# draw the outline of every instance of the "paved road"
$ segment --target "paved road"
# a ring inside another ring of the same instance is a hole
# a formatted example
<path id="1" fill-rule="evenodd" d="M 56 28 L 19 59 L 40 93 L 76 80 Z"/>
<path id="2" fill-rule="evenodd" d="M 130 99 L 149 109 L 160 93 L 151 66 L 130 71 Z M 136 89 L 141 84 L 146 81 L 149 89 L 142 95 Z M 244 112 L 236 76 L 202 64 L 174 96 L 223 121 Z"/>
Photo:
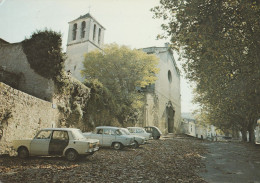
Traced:
<path id="1" fill-rule="evenodd" d="M 245 143 L 233 142 L 205 142 L 204 145 L 208 148 L 209 153 L 205 155 L 204 161 L 206 165 L 206 171 L 200 174 L 207 182 L 214 183 L 260 183 L 260 146 L 253 146 L 249 144 Z"/>

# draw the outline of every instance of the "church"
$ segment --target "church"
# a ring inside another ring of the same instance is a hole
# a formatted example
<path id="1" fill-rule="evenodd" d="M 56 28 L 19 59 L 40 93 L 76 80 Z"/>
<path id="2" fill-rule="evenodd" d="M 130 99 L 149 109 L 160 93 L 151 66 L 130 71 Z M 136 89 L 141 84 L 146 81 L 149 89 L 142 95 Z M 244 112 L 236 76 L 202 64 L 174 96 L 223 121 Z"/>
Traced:
<path id="1" fill-rule="evenodd" d="M 149 54 L 155 54 L 159 59 L 158 67 L 160 71 L 157 75 L 158 78 L 155 84 L 148 86 L 145 88 L 139 88 L 140 92 L 145 92 L 145 105 L 140 120 L 135 126 L 156 126 L 165 134 L 178 132 L 180 128 L 181 116 L 181 105 L 180 82 L 180 73 L 176 64 L 172 51 L 166 43 L 164 47 L 151 47 L 140 49 Z M 81 75 L 81 70 L 83 70 L 83 62 L 85 54 L 94 50 L 97 49 L 101 51 L 104 44 L 104 37 L 105 29 L 91 14 L 87 13 L 87 14 L 69 22 L 69 29 L 67 47 L 67 55 L 68 57 L 65 63 L 65 69 L 72 74 L 72 76 L 76 78 L 82 82 L 84 79 Z"/>

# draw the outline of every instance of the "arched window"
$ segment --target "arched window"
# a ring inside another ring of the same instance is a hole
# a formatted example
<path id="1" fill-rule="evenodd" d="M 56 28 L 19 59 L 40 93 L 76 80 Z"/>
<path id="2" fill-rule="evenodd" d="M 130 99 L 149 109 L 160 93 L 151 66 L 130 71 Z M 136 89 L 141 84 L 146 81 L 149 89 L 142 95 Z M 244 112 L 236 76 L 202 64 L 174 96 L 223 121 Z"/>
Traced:
<path id="1" fill-rule="evenodd" d="M 98 35 L 98 44 L 100 44 L 101 36 L 101 28 L 99 28 Z"/>
<path id="2" fill-rule="evenodd" d="M 81 24 L 81 38 L 84 38 L 85 37 L 85 33 L 86 23 L 84 20 Z"/>
<path id="3" fill-rule="evenodd" d="M 93 33 L 93 42 L 95 40 L 96 32 L 96 24 L 94 24 Z"/>
<path id="4" fill-rule="evenodd" d="M 77 29 L 77 25 L 76 22 L 73 26 L 73 33 L 72 31 L 73 36 L 73 40 L 76 40 Z"/>

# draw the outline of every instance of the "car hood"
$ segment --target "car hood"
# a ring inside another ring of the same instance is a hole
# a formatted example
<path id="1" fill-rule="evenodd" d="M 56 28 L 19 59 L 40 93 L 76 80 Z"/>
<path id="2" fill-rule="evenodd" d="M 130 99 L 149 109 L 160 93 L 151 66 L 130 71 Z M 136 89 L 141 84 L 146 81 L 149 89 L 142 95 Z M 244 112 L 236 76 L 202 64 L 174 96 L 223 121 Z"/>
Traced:
<path id="1" fill-rule="evenodd" d="M 144 137 L 137 135 L 130 135 L 137 139 L 139 139 L 137 138 L 145 140 L 145 137 Z"/>
<path id="2" fill-rule="evenodd" d="M 87 142 L 94 143 L 98 143 L 100 141 L 97 139 L 86 139 Z"/>

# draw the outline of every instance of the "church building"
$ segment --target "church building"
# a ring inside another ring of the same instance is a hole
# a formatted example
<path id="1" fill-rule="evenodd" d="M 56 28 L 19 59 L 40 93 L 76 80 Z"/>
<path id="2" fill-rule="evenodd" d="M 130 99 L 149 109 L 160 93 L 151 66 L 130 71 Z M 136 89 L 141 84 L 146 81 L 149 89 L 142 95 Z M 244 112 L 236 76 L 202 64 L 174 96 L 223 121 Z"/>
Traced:
<path id="1" fill-rule="evenodd" d="M 145 93 L 145 104 L 143 115 L 143 119 L 138 126 L 156 126 L 165 134 L 170 133 L 174 133 L 180 129 L 181 119 L 181 105 L 180 82 L 180 73 L 177 66 L 171 49 L 167 43 L 164 47 L 153 47 L 143 48 L 142 50 L 148 54 L 155 54 L 159 58 L 159 62 L 158 67 L 160 70 L 157 76 L 157 80 L 154 84 L 141 89 L 140 90 Z"/>
<path id="2" fill-rule="evenodd" d="M 146 87 L 139 90 L 145 93 L 145 105 L 141 119 L 137 126 L 156 126 L 165 134 L 175 132 L 179 127 L 181 120 L 181 106 L 180 83 L 180 74 L 173 56 L 173 52 L 166 44 L 165 47 L 155 47 L 143 48 L 142 50 L 148 54 L 154 54 L 159 58 L 159 62 L 158 66 L 160 71 L 157 75 L 158 79 L 155 84 Z M 69 23 L 69 31 L 67 47 L 67 55 L 68 57 L 65 63 L 65 69 L 71 73 L 76 78 L 82 82 L 84 80 L 81 75 L 80 71 L 83 70 L 83 62 L 85 54 L 96 49 L 101 51 L 104 44 L 104 34 L 105 28 L 92 16 L 89 13 L 70 22 Z"/>

